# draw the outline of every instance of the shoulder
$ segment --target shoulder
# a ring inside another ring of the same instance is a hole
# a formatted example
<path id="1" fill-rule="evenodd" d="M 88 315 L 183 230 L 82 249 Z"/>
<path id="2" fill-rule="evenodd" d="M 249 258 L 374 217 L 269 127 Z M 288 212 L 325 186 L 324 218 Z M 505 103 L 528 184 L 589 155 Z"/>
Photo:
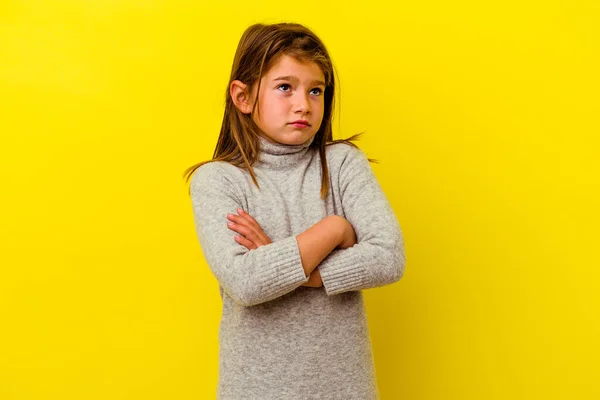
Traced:
<path id="1" fill-rule="evenodd" d="M 343 142 L 339 142 L 326 146 L 326 154 L 328 166 L 331 171 L 340 171 L 352 169 L 361 165 L 368 165 L 368 160 L 366 154 L 359 148 Z"/>
<path id="2" fill-rule="evenodd" d="M 239 168 L 227 162 L 221 161 L 212 161 L 198 167 L 193 173 L 192 177 L 190 179 L 190 189 L 193 191 L 198 188 L 217 185 L 221 186 L 234 186 L 236 181 L 240 178 L 240 172 Z"/>

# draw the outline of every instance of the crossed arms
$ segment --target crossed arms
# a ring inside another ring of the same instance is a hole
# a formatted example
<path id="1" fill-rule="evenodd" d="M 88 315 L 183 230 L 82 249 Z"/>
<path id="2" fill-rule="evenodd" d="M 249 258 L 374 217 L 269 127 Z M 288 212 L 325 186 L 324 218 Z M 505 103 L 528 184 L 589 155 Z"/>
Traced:
<path id="1" fill-rule="evenodd" d="M 190 187 L 197 233 L 206 261 L 222 287 L 235 301 L 244 306 L 251 306 L 271 300 L 290 292 L 301 286 L 323 287 L 328 295 L 382 286 L 398 281 L 404 273 L 405 258 L 402 233 L 394 212 L 373 174 L 367 159 L 362 153 L 355 152 L 339 170 L 339 195 L 345 217 L 332 215 L 323 219 L 302 233 L 272 243 L 250 215 L 240 210 L 237 216 L 230 214 L 243 206 L 237 186 L 224 167 L 218 163 L 205 164 L 194 173 Z M 228 226 L 224 217 L 229 214 L 228 220 L 237 225 Z"/>
<path id="2" fill-rule="evenodd" d="M 346 249 L 356 244 L 356 237 L 353 227 L 344 217 L 332 215 L 323 219 L 296 237 L 298 244 L 302 266 L 306 275 L 310 275 L 309 280 L 300 286 L 319 287 L 323 286 L 323 282 L 317 267 L 335 248 Z M 227 227 L 243 236 L 235 236 L 234 239 L 249 250 L 254 250 L 261 246 L 272 243 L 270 239 L 264 232 L 256 220 L 248 213 L 238 208 L 238 215 L 232 214 L 226 215 L 230 221 Z"/>

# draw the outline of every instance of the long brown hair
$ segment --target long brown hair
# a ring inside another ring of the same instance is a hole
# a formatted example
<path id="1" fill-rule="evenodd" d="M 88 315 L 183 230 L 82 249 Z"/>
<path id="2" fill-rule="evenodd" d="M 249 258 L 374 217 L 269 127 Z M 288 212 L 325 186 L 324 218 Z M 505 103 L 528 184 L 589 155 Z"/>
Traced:
<path id="1" fill-rule="evenodd" d="M 318 150 L 320 154 L 322 177 L 322 183 L 320 193 L 322 199 L 326 198 L 329 188 L 329 175 L 326 158 L 325 146 L 342 142 L 358 148 L 352 141 L 358 139 L 364 131 L 345 139 L 332 140 L 332 119 L 335 95 L 335 77 L 333 64 L 323 42 L 311 30 L 300 24 L 294 23 L 262 24 L 258 23 L 248 27 L 241 37 L 235 54 L 230 77 L 226 92 L 225 111 L 217 144 L 212 159 L 193 165 L 185 170 L 184 177 L 188 182 L 195 170 L 204 164 L 215 161 L 224 161 L 248 170 L 256 186 L 259 186 L 252 168 L 259 156 L 259 127 L 253 122 L 252 115 L 257 105 L 261 79 L 283 54 L 289 55 L 301 62 L 311 61 L 316 63 L 324 72 L 326 87 L 324 93 L 324 113 L 321 125 L 310 146 Z M 230 94 L 230 85 L 235 80 L 240 80 L 250 89 L 257 85 L 256 98 L 251 114 L 244 114 L 235 105 Z M 377 160 L 368 159 L 373 163 Z"/>

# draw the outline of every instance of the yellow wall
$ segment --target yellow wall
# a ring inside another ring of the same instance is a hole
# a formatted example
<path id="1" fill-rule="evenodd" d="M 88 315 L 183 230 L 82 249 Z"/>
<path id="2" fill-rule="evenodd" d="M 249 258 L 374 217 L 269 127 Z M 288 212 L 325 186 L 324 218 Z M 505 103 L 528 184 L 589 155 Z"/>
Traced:
<path id="1" fill-rule="evenodd" d="M 203 1 L 5 1 L 0 2 L 0 318 L 0 399 L 213 399 L 217 375 L 217 330 L 221 307 L 217 283 L 204 262 L 195 233 L 183 169 L 212 155 L 221 121 L 224 94 L 237 41 L 250 23 L 292 21 L 306 24 L 325 40 L 340 75 L 343 110 L 335 122 L 336 138 L 367 130 L 360 146 L 382 163 L 373 167 L 398 216 L 405 235 L 407 262 L 404 278 L 397 284 L 365 292 L 382 399 L 598 399 L 600 324 L 598 314 L 599 169 L 597 162 L 599 128 L 600 8 L 598 1 L 431 1 L 394 5 L 390 2 L 329 2 L 231 1 L 199 6 Z"/>

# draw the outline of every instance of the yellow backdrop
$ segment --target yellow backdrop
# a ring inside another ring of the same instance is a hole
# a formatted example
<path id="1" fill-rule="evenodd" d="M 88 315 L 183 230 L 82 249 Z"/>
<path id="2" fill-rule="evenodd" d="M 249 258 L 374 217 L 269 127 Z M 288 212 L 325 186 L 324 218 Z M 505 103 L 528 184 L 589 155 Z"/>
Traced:
<path id="1" fill-rule="evenodd" d="M 600 7 L 598 1 L 432 1 L 399 3 L 331 1 L 323 3 L 264 1 L 231 1 L 206 4 L 201 1 L 27 1 L 9 0 L 0 2 L 0 317 L 0 399 L 214 399 L 218 356 L 217 332 L 221 305 L 216 281 L 204 261 L 194 230 L 191 207 L 182 173 L 186 167 L 212 156 L 222 117 L 224 95 L 237 42 L 244 29 L 253 22 L 301 22 L 314 30 L 326 42 L 340 77 L 342 107 L 334 122 L 336 138 L 367 131 L 359 146 L 382 163 L 373 167 L 396 212 L 405 236 L 407 263 L 404 277 L 397 284 L 365 291 L 381 399 L 599 399 L 600 313 L 598 309 L 599 139 Z"/>

